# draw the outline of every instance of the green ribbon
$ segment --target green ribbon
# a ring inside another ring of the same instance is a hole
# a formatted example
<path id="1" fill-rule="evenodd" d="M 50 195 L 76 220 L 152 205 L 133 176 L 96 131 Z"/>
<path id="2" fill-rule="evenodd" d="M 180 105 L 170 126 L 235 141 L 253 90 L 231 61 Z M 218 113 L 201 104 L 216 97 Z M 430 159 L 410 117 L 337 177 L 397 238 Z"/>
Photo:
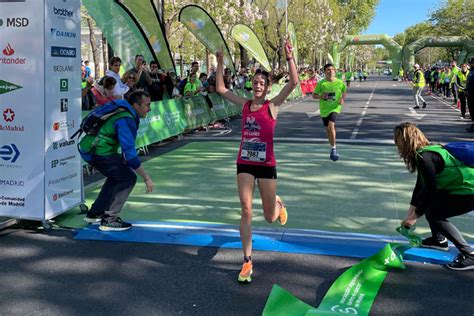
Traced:
<path id="1" fill-rule="evenodd" d="M 412 247 L 420 247 L 422 242 L 422 241 L 421 237 L 414 233 L 415 228 L 416 229 L 415 225 L 413 225 L 409 228 L 405 228 L 403 225 L 397 228 L 396 227 L 396 231 L 408 239 L 409 242 Z"/>
<path id="2" fill-rule="evenodd" d="M 303 302 L 287 291 L 277 285 L 274 285 L 266 304 L 262 315 L 266 316 L 293 315 L 368 315 L 378 292 L 390 268 L 406 269 L 401 255 L 408 247 L 397 244 L 388 244 L 376 254 L 351 267 L 340 276 L 336 280 L 327 292 L 318 308 L 315 308 Z"/>

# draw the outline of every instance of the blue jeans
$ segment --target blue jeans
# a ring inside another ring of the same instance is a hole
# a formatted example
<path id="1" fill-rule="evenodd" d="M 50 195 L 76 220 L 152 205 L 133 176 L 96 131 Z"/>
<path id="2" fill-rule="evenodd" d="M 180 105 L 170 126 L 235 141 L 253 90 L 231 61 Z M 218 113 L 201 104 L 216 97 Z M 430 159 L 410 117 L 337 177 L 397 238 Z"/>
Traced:
<path id="1" fill-rule="evenodd" d="M 97 215 L 101 215 L 106 222 L 112 222 L 116 220 L 122 208 L 135 185 L 137 178 L 136 173 L 126 165 L 124 160 L 121 155 L 115 154 L 116 155 L 104 156 L 93 156 L 92 161 L 92 165 L 107 178 L 98 196 L 92 206 L 89 214 Z"/>

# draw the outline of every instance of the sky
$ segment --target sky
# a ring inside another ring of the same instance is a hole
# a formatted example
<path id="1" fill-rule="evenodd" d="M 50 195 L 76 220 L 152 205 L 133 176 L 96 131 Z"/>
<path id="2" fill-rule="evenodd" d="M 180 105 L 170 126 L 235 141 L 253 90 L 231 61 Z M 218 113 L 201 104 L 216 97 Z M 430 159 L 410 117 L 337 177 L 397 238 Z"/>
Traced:
<path id="1" fill-rule="evenodd" d="M 442 0 L 380 0 L 379 4 L 376 9 L 376 14 L 368 28 L 363 34 L 386 34 L 390 36 L 393 36 L 404 31 L 408 27 L 427 20 L 432 12 L 442 4 Z"/>

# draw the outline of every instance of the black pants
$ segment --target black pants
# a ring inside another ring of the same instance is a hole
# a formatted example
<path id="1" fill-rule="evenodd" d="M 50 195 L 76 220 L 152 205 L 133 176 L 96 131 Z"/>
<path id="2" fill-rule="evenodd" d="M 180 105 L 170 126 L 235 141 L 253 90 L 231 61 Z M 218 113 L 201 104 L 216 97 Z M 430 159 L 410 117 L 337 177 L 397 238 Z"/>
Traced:
<path id="1" fill-rule="evenodd" d="M 467 98 L 467 101 L 470 114 L 471 118 L 471 120 L 474 124 L 474 92 L 470 94 L 469 94 Z"/>
<path id="2" fill-rule="evenodd" d="M 461 114 L 463 118 L 464 116 L 465 118 L 466 110 L 466 95 L 464 91 L 459 91 L 458 93 L 458 97 L 460 101 Z"/>
<path id="3" fill-rule="evenodd" d="M 433 237 L 441 240 L 443 236 L 453 243 L 460 252 L 465 253 L 471 253 L 472 249 L 462 236 L 458 229 L 446 219 L 465 214 L 473 210 L 474 210 L 474 195 L 455 195 L 446 193 L 438 195 L 436 203 L 434 203 L 432 208 L 425 210 L 425 215 L 430 227 Z M 419 211 L 422 213 L 423 209 Z"/>
<path id="4" fill-rule="evenodd" d="M 92 206 L 90 212 L 91 214 L 100 215 L 108 222 L 112 222 L 116 220 L 121 210 L 133 188 L 135 185 L 137 178 L 136 174 L 125 164 L 122 156 L 118 155 L 102 156 L 94 156 L 92 162 L 93 166 L 99 170 L 107 178 L 98 196 Z"/>

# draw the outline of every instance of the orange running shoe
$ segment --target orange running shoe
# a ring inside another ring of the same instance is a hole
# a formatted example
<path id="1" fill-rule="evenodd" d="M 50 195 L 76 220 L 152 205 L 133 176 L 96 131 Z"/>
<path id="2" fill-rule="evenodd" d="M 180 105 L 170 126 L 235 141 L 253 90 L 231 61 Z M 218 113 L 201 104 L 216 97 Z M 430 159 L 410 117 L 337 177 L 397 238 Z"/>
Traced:
<path id="1" fill-rule="evenodd" d="M 276 202 L 280 205 L 280 208 L 279 221 L 281 225 L 285 225 L 288 219 L 288 215 L 287 210 L 280 197 L 277 194 L 276 198 Z"/>
<path id="2" fill-rule="evenodd" d="M 252 268 L 253 268 L 252 262 L 250 261 L 243 263 L 242 268 L 239 274 L 238 278 L 238 282 L 241 283 L 249 283 L 252 281 L 251 276 L 253 272 Z"/>

